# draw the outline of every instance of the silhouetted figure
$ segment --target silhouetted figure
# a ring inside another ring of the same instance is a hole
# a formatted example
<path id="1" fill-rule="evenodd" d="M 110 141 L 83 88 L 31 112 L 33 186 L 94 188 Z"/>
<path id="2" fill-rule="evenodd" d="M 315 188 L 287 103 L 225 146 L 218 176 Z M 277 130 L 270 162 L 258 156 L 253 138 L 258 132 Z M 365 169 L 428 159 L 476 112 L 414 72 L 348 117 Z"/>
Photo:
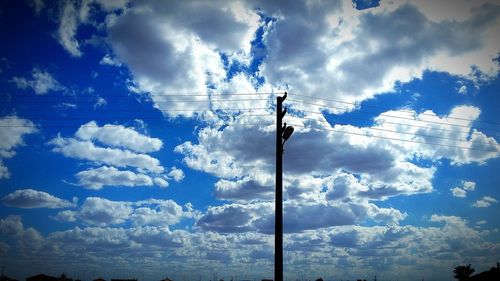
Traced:
<path id="1" fill-rule="evenodd" d="M 315 280 L 317 281 L 323 281 L 323 279 L 322 278 L 318 278 L 318 279 Z"/>
<path id="2" fill-rule="evenodd" d="M 106 280 L 100 277 L 94 280 L 92 281 L 106 281 Z"/>
<path id="3" fill-rule="evenodd" d="M 453 271 L 455 275 L 454 274 L 454 278 L 458 279 L 460 281 L 469 280 L 471 274 L 474 273 L 475 270 L 471 267 L 471 264 L 467 264 L 469 265 L 463 265 L 455 267 L 455 268 Z"/>

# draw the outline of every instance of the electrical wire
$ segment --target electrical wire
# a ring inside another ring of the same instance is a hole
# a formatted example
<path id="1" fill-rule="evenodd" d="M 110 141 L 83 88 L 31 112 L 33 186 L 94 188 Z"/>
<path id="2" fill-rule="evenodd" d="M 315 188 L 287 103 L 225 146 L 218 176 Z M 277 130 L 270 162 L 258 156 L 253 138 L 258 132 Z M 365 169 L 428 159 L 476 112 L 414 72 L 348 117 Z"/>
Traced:
<path id="1" fill-rule="evenodd" d="M 216 96 L 220 95 L 233 96 L 245 96 L 268 95 L 276 95 L 279 93 L 263 92 L 252 92 L 254 93 L 249 92 L 245 93 L 216 93 L 218 92 L 213 93 L 191 92 L 184 94 L 177 94 L 173 92 L 171 92 L 164 94 L 153 94 L 149 93 L 139 94 L 117 95 L 96 96 L 94 97 L 90 94 L 77 96 L 73 95 L 62 96 L 62 97 L 91 97 L 96 98 L 121 97 L 168 97 L 199 96 Z M 8 98 L 17 97 L 25 97 L 34 98 L 32 97 L 41 98 L 60 98 L 61 96 L 47 95 L 0 95 L 1 98 L 3 96 Z"/>
<path id="2" fill-rule="evenodd" d="M 384 117 L 400 119 L 404 120 L 408 120 L 416 122 L 420 122 L 436 124 L 450 126 L 460 127 L 465 128 L 469 128 L 469 126 L 457 124 L 452 124 L 434 121 L 428 120 L 418 120 L 414 118 L 405 117 L 401 116 L 397 116 L 385 114 L 384 113 L 380 114 L 375 112 L 365 111 L 357 111 L 366 114 L 379 114 L 378 117 Z M 338 109 L 347 110 L 347 108 L 340 108 L 338 107 L 321 105 L 321 104 L 307 102 L 293 99 L 289 99 L 287 100 L 292 101 L 311 105 L 315 105 L 333 109 Z M 480 127 L 475 127 L 479 129 L 489 130 L 488 128 Z"/>
<path id="3" fill-rule="evenodd" d="M 270 108 L 267 107 L 263 108 L 226 108 L 206 110 L 194 109 L 169 109 L 168 112 L 190 112 L 199 113 L 210 112 L 218 114 L 218 111 L 225 112 L 225 111 L 230 112 L 239 112 L 259 110 L 269 110 Z M 45 115 L 40 117 L 36 116 L 30 116 L 25 118 L 42 119 L 55 119 L 62 118 L 66 119 L 70 117 L 66 116 L 47 116 Z M 137 111 L 123 111 L 113 111 L 113 113 L 137 113 Z M 20 117 L 15 115 L 13 116 L 6 116 L 0 119 L 16 119 Z M 156 117 L 159 119 L 165 119 L 162 117 Z M 65 112 L 61 112 L 60 114 L 67 113 Z M 34 112 L 31 109 L 30 112 Z M 97 111 L 92 113 L 98 113 Z M 128 118 L 127 116 L 122 118 Z M 46 112 L 46 110 L 43 111 Z M 88 117 L 91 118 L 93 117 Z M 132 118 L 134 117 L 129 117 Z M 136 117 L 139 118 L 141 117 Z"/>
<path id="4" fill-rule="evenodd" d="M 328 101 L 357 106 L 355 107 L 360 106 L 360 103 L 343 101 L 339 100 L 333 99 L 320 98 L 311 96 L 296 94 L 294 92 L 293 96 L 303 97 L 312 99 Z M 468 121 L 478 122 L 483 123 L 487 123 L 500 126 L 500 123 L 492 121 L 486 120 L 478 120 L 465 118 L 457 117 L 453 117 L 447 116 L 446 118 L 450 119 Z M 385 110 L 393 110 L 390 108 L 373 105 L 365 105 L 365 107 L 377 108 Z M 421 113 L 418 115 L 425 116 L 436 117 L 436 115 L 425 113 Z M 405 109 L 398 109 L 398 111 L 403 112 L 414 113 L 413 111 Z M 287 93 L 291 96 L 293 94 Z"/>
<path id="5" fill-rule="evenodd" d="M 468 132 L 459 131 L 457 130 L 453 130 L 442 128 L 434 128 L 426 126 L 421 126 L 412 124 L 393 122 L 385 120 L 384 120 L 380 123 L 387 124 L 398 125 L 411 127 L 420 128 L 436 131 L 440 131 L 457 133 L 461 134 L 468 133 Z M 351 116 L 347 117 L 345 116 L 337 115 L 334 117 L 328 116 L 328 118 L 332 118 L 337 119 L 342 118 L 346 118 L 364 121 L 373 121 L 372 118 L 366 118 Z M 304 110 L 299 110 L 297 111 L 304 112 L 315 114 L 324 115 L 324 113 L 320 112 Z"/>
<path id="6" fill-rule="evenodd" d="M 23 128 L 25 127 L 29 128 L 38 127 L 34 124 L 22 124 L 20 125 L 0 125 L 0 128 Z M 267 114 L 242 114 L 237 116 L 233 116 L 235 120 L 244 117 L 270 117 L 273 115 Z M 108 119 L 119 119 L 114 117 L 104 118 L 101 117 L 97 118 L 90 117 L 85 119 L 83 118 L 73 118 L 68 120 L 90 120 L 87 122 L 93 121 L 97 122 L 102 121 Z M 40 127 L 76 127 L 73 125 L 64 124 L 62 123 L 58 124 L 52 123 L 48 123 L 50 124 L 45 124 Z M 150 118 L 144 118 L 142 117 L 138 118 L 131 117 L 127 118 L 122 118 L 120 119 L 127 120 L 139 119 L 144 120 L 164 120 L 164 118 L 158 118 L 154 117 Z M 78 127 L 103 127 L 96 124 L 82 124 Z M 102 126 L 107 126 L 118 127 L 124 125 L 116 124 L 105 124 Z M 66 121 L 64 120 L 56 120 L 59 121 Z M 33 122 L 33 120 L 29 120 Z"/>
<path id="7" fill-rule="evenodd" d="M 438 143 L 431 143 L 420 141 L 411 140 L 395 138 L 385 136 L 369 135 L 364 134 L 360 133 L 341 131 L 335 130 L 336 129 L 320 128 L 315 128 L 309 127 L 299 124 L 288 124 L 287 122 L 288 125 L 307 128 L 307 129 L 318 130 L 331 131 L 333 132 L 346 134 L 366 137 L 370 138 L 370 137 L 389 140 L 405 142 L 422 144 L 427 145 L 433 145 L 452 148 L 456 148 L 470 150 L 474 150 L 488 152 L 497 152 L 500 150 L 490 150 L 480 149 L 469 147 L 450 145 Z"/>
<path id="8" fill-rule="evenodd" d="M 169 103 L 180 102 L 178 103 L 187 102 L 210 102 L 208 103 L 217 102 L 234 102 L 239 101 L 237 102 L 244 101 L 267 101 L 270 99 L 266 98 L 255 98 L 251 99 L 219 99 L 197 100 L 184 100 L 180 99 L 176 100 L 164 100 L 166 101 L 149 100 L 147 101 L 152 101 L 155 103 Z M 11 101 L 5 103 L 7 103 L 19 104 L 32 103 L 40 104 L 41 103 L 45 104 L 54 103 L 54 101 L 38 101 L 33 100 L 29 101 Z M 65 102 L 68 104 L 94 104 L 97 102 L 95 101 L 91 101 L 86 100 L 82 101 L 75 101 Z M 59 100 L 58 99 L 59 104 L 65 103 Z M 0 101 L 1 102 L 5 102 L 6 101 Z"/>
<path id="9" fill-rule="evenodd" d="M 137 97 L 158 97 L 162 98 L 173 97 L 187 97 L 200 96 L 210 98 L 222 96 L 226 95 L 226 97 L 235 96 L 248 96 L 271 95 L 277 95 L 278 93 L 267 92 L 241 93 L 213 93 L 191 92 L 173 94 L 177 92 L 172 92 L 165 94 L 144 94 L 143 96 L 137 95 Z M 211 102 L 234 101 L 268 100 L 268 98 L 264 99 L 243 99 L 245 100 L 237 99 L 220 99 L 214 100 L 214 99 L 203 101 L 205 100 L 168 100 L 164 101 L 154 100 L 155 103 L 182 102 Z M 312 99 L 346 104 L 358 107 L 360 103 L 344 101 L 336 99 L 331 99 L 315 97 L 311 96 L 292 93 L 287 93 L 290 95 Z M 457 117 L 446 116 L 447 119 L 493 124 L 494 125 L 500 126 L 500 123 L 486 120 L 479 120 Z M 300 102 L 311 105 L 315 105 L 328 108 L 344 110 L 350 110 L 350 108 L 346 108 L 338 107 L 298 100 L 291 98 L 290 101 Z M 412 118 L 406 118 L 399 116 L 393 116 L 385 115 L 386 117 L 399 118 L 409 120 L 424 122 L 433 122 L 435 121 L 423 120 L 416 120 Z M 366 107 L 377 108 L 387 110 L 391 110 L 390 108 L 373 105 L 366 105 Z M 107 97 L 134 97 L 134 95 L 116 95 L 104 96 Z M 425 113 L 420 113 L 419 116 L 425 116 L 436 117 L 436 115 Z M 397 109 L 401 112 L 414 113 L 413 111 L 404 109 Z M 77 101 L 80 103 L 95 103 L 95 101 Z M 454 126 L 462 126 L 457 124 L 438 123 L 436 124 L 444 124 Z M 32 96 L 25 95 L 21 96 L 17 95 L 14 97 L 34 97 Z M 49 98 L 61 98 L 54 96 L 42 96 Z M 362 111 L 371 114 L 378 114 L 374 112 Z M 18 102 L 16 101 L 0 101 L 1 102 Z M 66 96 L 70 98 L 75 96 Z M 35 102 L 40 103 L 40 101 L 32 101 Z M 26 101 L 18 101 L 21 102 L 28 102 Z"/>
<path id="10" fill-rule="evenodd" d="M 468 140 L 462 139 L 453 138 L 440 136 L 423 134 L 418 134 L 409 132 L 405 132 L 376 127 L 363 127 L 370 130 L 371 130 L 394 133 L 408 135 L 427 138 L 425 137 L 441 139 L 452 140 L 463 142 L 468 142 Z M 316 119 L 308 118 L 297 116 L 292 116 L 295 117 L 300 118 L 306 120 L 318 121 Z"/>

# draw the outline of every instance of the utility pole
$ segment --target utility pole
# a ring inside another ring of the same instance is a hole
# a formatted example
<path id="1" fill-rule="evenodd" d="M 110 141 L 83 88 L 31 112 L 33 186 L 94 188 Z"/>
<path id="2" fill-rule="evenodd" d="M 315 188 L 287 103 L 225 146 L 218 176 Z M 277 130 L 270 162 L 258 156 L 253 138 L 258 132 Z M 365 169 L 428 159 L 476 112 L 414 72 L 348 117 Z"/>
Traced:
<path id="1" fill-rule="evenodd" d="M 274 281 L 283 281 L 283 198 L 282 175 L 282 158 L 284 150 L 284 144 L 292 134 L 294 130 L 292 126 L 286 126 L 286 122 L 283 127 L 283 118 L 286 113 L 286 108 L 283 110 L 282 104 L 288 95 L 286 91 L 283 97 L 277 97 L 276 120 L 276 177 L 275 181 L 276 186 L 275 209 L 275 256 Z"/>

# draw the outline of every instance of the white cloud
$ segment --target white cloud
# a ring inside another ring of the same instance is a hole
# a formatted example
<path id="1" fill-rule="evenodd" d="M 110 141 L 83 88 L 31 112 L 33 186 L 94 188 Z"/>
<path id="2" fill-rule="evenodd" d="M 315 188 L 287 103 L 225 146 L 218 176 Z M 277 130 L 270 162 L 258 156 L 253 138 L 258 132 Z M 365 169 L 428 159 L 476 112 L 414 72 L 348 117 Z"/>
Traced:
<path id="1" fill-rule="evenodd" d="M 368 219 L 377 222 L 387 224 L 396 224 L 407 216 L 392 208 L 381 208 L 364 200 L 360 201 L 346 202 L 313 202 L 285 201 L 284 206 L 284 231 L 288 233 L 293 233 L 345 225 L 354 225 Z M 221 206 L 211 207 L 201 216 L 197 220 L 196 225 L 207 231 L 213 231 L 225 233 L 259 232 L 269 234 L 274 233 L 274 204 L 271 202 L 254 202 L 256 203 L 242 204 L 234 203 Z"/>
<path id="2" fill-rule="evenodd" d="M 2 128 L 0 131 L 0 139 L 2 140 L 0 143 L 0 179 L 10 177 L 10 173 L 5 165 L 2 160 L 5 158 L 12 158 L 15 154 L 14 148 L 19 146 L 24 145 L 23 138 L 25 135 L 30 134 L 37 132 L 35 125 L 29 120 L 20 118 L 14 115 L 12 116 L 7 116 L 0 118 L 0 127 Z"/>
<path id="3" fill-rule="evenodd" d="M 116 201 L 112 201 L 105 199 L 97 197 L 88 197 L 83 204 L 80 209 L 78 213 L 79 218 L 83 220 L 83 222 L 95 225 L 104 226 L 111 224 L 120 224 L 126 221 L 129 217 L 132 212 L 132 209 L 129 203 L 125 202 Z"/>
<path id="4" fill-rule="evenodd" d="M 134 79 L 141 91 L 151 93 L 156 106 L 170 116 L 192 116 L 194 112 L 179 112 L 175 109 L 209 110 L 210 106 L 203 102 L 184 102 L 181 100 L 207 100 L 209 91 L 206 86 L 220 84 L 226 76 L 222 60 L 218 52 L 223 52 L 229 56 L 238 53 L 248 54 L 250 50 L 250 43 L 259 24 L 259 16 L 241 2 L 223 1 L 215 5 L 203 1 L 171 2 L 141 1 L 121 15 L 108 17 L 107 25 L 110 43 L 117 58 L 128 66 L 134 75 Z M 191 93 L 195 92 L 208 95 L 203 97 L 169 97 L 168 92 L 183 93 Z M 183 13 L 196 14 L 196 17 L 186 17 Z M 239 106 L 234 101 L 232 106 Z"/>
<path id="5" fill-rule="evenodd" d="M 169 177 L 173 179 L 177 182 L 182 181 L 184 179 L 185 175 L 183 171 L 180 169 L 175 167 L 175 166 L 173 167 L 172 167 L 170 172 L 166 175 Z"/>
<path id="6" fill-rule="evenodd" d="M 81 222 L 92 225 L 103 226 L 124 224 L 130 221 L 134 226 L 152 225 L 165 227 L 179 223 L 183 218 L 191 218 L 197 213 L 191 209 L 182 207 L 172 200 L 167 200 L 151 199 L 133 202 L 127 201 L 114 201 L 98 197 L 88 197 L 79 209 L 75 211 L 67 210 L 59 212 L 54 219 L 64 222 Z"/>
<path id="7" fill-rule="evenodd" d="M 177 272 L 186 272 L 186 276 L 191 279 L 201 275 L 210 275 L 214 268 L 218 269 L 243 266 L 259 275 L 266 267 L 272 273 L 272 260 L 266 261 L 263 257 L 272 256 L 273 236 L 253 232 L 224 234 L 207 231 L 190 232 L 183 230 L 170 230 L 167 226 L 103 227 L 75 227 L 71 229 L 49 233 L 44 237 L 34 230 L 28 231 L 24 227 L 20 217 L 11 216 L 0 220 L 0 232 L 10 236 L 17 243 L 26 247 L 30 236 L 34 249 L 25 254 L 29 257 L 35 255 L 50 258 L 63 266 L 78 258 L 81 263 L 93 261 L 100 265 L 95 270 L 106 270 L 112 274 L 119 274 L 124 267 L 128 268 L 141 267 L 145 262 L 151 266 L 157 265 L 164 269 L 176 268 Z M 471 228 L 463 218 L 450 216 L 434 215 L 430 218 L 437 226 L 422 227 L 393 225 L 389 226 L 364 226 L 350 225 L 285 234 L 285 250 L 291 264 L 301 271 L 310 272 L 311 276 L 352 276 L 364 276 L 374 271 L 391 279 L 399 277 L 416 275 L 414 270 L 393 272 L 393 266 L 405 267 L 410 264 L 429 268 L 432 275 L 443 280 L 449 277 L 449 271 L 436 275 L 443 268 L 449 268 L 449 264 L 459 264 L 464 258 L 476 264 L 482 264 L 481 260 L 488 259 L 498 251 L 498 245 L 485 241 L 489 232 Z M 388 267 L 380 265 L 380 256 L 392 266 Z M 350 266 L 345 269 L 345 262 L 349 262 Z M 184 263 L 186 259 L 191 260 L 189 264 Z M 188 274 L 195 269 L 195 275 Z M 188 267 L 178 267 L 183 263 Z M 230 255 L 220 254 L 227 251 Z"/>
<path id="8" fill-rule="evenodd" d="M 471 181 L 462 181 L 462 186 L 460 187 L 455 187 L 451 189 L 453 196 L 463 198 L 465 198 L 467 194 L 467 191 L 472 191 L 475 189 L 476 185 L 476 183 Z"/>
<path id="9" fill-rule="evenodd" d="M 236 202 L 249 202 L 253 200 L 264 200 L 271 201 L 274 197 L 274 189 L 267 185 L 263 185 L 257 181 L 248 177 L 240 180 L 235 181 L 225 180 L 223 179 L 218 181 L 215 185 L 215 195 L 217 199 L 224 200 L 230 200 Z"/>
<path id="10" fill-rule="evenodd" d="M 94 109 L 96 109 L 104 106 L 108 103 L 107 102 L 104 98 L 100 97 L 98 97 L 95 104 L 94 105 Z"/>
<path id="11" fill-rule="evenodd" d="M 383 92 L 393 91 L 396 81 L 407 82 L 421 77 L 424 70 L 429 69 L 475 79 L 472 74 L 472 67 L 477 67 L 488 78 L 495 77 L 498 72 L 498 66 L 491 60 L 498 54 L 498 40 L 490 35 L 499 32 L 500 26 L 497 20 L 499 12 L 495 5 L 468 4 L 466 9 L 475 6 L 464 18 L 456 19 L 454 13 L 447 11 L 446 17 L 429 19 L 432 9 L 421 10 L 421 2 L 409 3 L 405 1 L 382 2 L 381 7 L 364 11 L 356 11 L 347 0 L 341 5 L 327 8 L 324 2 L 298 3 L 285 9 L 268 4 L 262 4 L 262 14 L 271 14 L 278 19 L 267 27 L 264 37 L 268 53 L 261 68 L 261 73 L 272 85 L 286 85 L 293 92 L 349 101 L 361 101 Z M 300 38 L 296 38 L 295 34 L 304 34 Z M 463 6 L 452 11 L 462 10 Z"/>
<path id="12" fill-rule="evenodd" d="M 7 206 L 12 207 L 31 209 L 34 208 L 65 208 L 74 206 L 71 202 L 56 197 L 48 193 L 31 189 L 21 189 L 13 192 L 5 196 L 1 199 L 2 203 Z"/>
<path id="13" fill-rule="evenodd" d="M 186 216 L 186 213 L 184 212 L 182 207 L 178 205 L 175 201 L 171 200 L 161 200 L 149 199 L 151 200 L 140 201 L 135 204 L 138 208 L 134 209 L 134 213 L 130 216 L 130 220 L 136 225 L 162 225 L 164 226 L 177 224 L 180 220 Z"/>
<path id="14" fill-rule="evenodd" d="M 307 174 L 318 175 L 334 175 L 341 169 L 349 173 L 359 175 L 362 183 L 368 186 L 364 193 L 365 197 L 382 199 L 401 194 L 411 194 L 432 191 L 431 181 L 435 171 L 434 167 L 426 168 L 420 167 L 407 161 L 405 153 L 400 153 L 395 149 L 393 144 L 384 140 L 366 138 L 335 132 L 330 130 L 351 132 L 362 134 L 368 129 L 337 125 L 333 128 L 328 124 L 309 121 L 305 122 L 291 118 L 290 122 L 309 127 L 306 129 L 297 127 L 292 140 L 287 143 L 284 156 L 288 175 L 299 178 Z M 176 147 L 175 151 L 183 154 L 185 163 L 191 168 L 200 170 L 226 179 L 249 176 L 245 181 L 247 184 L 252 180 L 261 185 L 272 185 L 273 161 L 274 133 L 270 127 L 256 127 L 250 130 L 245 126 L 241 126 L 237 121 L 222 129 L 215 127 L 210 127 L 200 130 L 198 136 L 199 145 L 187 142 Z M 217 186 L 218 192 L 226 191 L 235 190 L 236 186 L 227 182 L 220 182 Z M 252 122 L 266 123 L 270 120 L 257 120 Z M 239 186 L 244 182 L 239 179 Z"/>
<path id="15" fill-rule="evenodd" d="M 129 1 L 130 0 L 96 0 L 97 3 L 106 11 L 111 11 L 125 8 Z"/>
<path id="16" fill-rule="evenodd" d="M 3 219 L 0 219 L 0 233 L 8 235 L 14 238 L 17 242 L 17 248 L 20 254 L 29 256 L 38 251 L 42 248 L 43 241 L 43 237 L 38 231 L 31 227 L 25 228 L 22 222 L 21 217 L 12 215 L 11 215 Z"/>
<path id="17" fill-rule="evenodd" d="M 116 148 L 105 148 L 97 146 L 90 141 L 82 141 L 71 138 L 65 138 L 58 136 L 48 143 L 54 146 L 53 151 L 63 154 L 64 156 L 83 160 L 87 160 L 114 166 L 119 167 L 135 167 L 152 172 L 159 173 L 163 172 L 164 168 L 160 164 L 159 160 L 148 155 L 135 153 L 130 151 Z"/>
<path id="18" fill-rule="evenodd" d="M 77 219 L 77 211 L 65 210 L 57 213 L 57 214 L 55 217 L 56 220 L 63 222 L 75 222 Z"/>
<path id="19" fill-rule="evenodd" d="M 160 139 L 151 137 L 138 132 L 136 128 L 107 124 L 99 127 L 95 121 L 91 121 L 80 126 L 73 137 L 66 138 L 59 135 L 47 143 L 53 146 L 52 151 L 60 153 L 67 157 L 89 161 L 91 165 L 104 165 L 98 168 L 94 167 L 78 172 L 75 176 L 79 182 L 75 183 L 88 189 L 100 189 L 106 186 L 154 186 L 165 187 L 169 185 L 168 180 L 181 181 L 184 177 L 184 172 L 180 169 L 173 167 L 168 171 L 161 165 L 159 160 L 145 153 L 159 151 L 164 144 Z M 143 130 L 146 125 L 142 120 L 135 120 Z M 124 170 L 127 168 L 135 168 L 135 170 Z"/>
<path id="20" fill-rule="evenodd" d="M 161 149 L 163 144 L 161 140 L 157 138 L 153 138 L 139 133 L 132 128 L 128 128 L 121 125 L 116 125 L 106 124 L 100 128 L 95 121 L 91 121 L 82 125 L 74 135 L 78 138 L 85 141 L 98 141 L 106 145 L 113 147 L 119 147 L 129 149 L 138 152 L 147 153 L 157 151 Z"/>
<path id="21" fill-rule="evenodd" d="M 66 88 L 59 82 L 48 72 L 44 70 L 37 68 L 33 68 L 31 73 L 32 77 L 31 79 L 27 79 L 23 77 L 14 77 L 12 80 L 18 88 L 23 89 L 31 88 L 37 95 L 43 95 L 51 91 L 62 91 Z"/>
<path id="22" fill-rule="evenodd" d="M 115 60 L 117 59 L 112 57 L 108 54 L 106 54 L 101 60 L 99 63 L 102 65 L 107 65 L 114 66 L 118 67 L 122 65 L 119 61 Z"/>
<path id="23" fill-rule="evenodd" d="M 10 173 L 7 167 L 5 166 L 4 165 L 2 161 L 0 159 L 0 179 L 8 178 L 10 177 Z"/>
<path id="24" fill-rule="evenodd" d="M 153 181 L 151 177 L 147 175 L 140 173 L 136 173 L 129 171 L 121 171 L 113 167 L 102 166 L 102 167 L 95 169 L 91 169 L 79 172 L 75 176 L 78 180 L 78 184 L 86 188 L 91 189 L 100 189 L 104 186 L 149 186 L 153 185 Z"/>
<path id="25" fill-rule="evenodd" d="M 489 196 L 482 196 L 484 197 L 480 199 L 473 203 L 472 206 L 478 208 L 485 208 L 489 207 L 493 204 L 498 203 L 498 202 L 496 199 Z"/>
<path id="26" fill-rule="evenodd" d="M 455 187 L 451 189 L 453 196 L 463 198 L 467 197 L 466 196 L 466 191 L 458 187 Z"/>
<path id="27" fill-rule="evenodd" d="M 477 221 L 476 224 L 479 225 L 483 225 L 487 223 L 487 221 L 485 220 L 479 220 L 481 221 Z"/>
<path id="28" fill-rule="evenodd" d="M 60 103 L 54 106 L 53 107 L 57 109 L 65 110 L 70 109 L 76 109 L 79 107 L 76 104 L 72 103 L 68 103 L 62 102 L 64 103 Z"/>
<path id="29" fill-rule="evenodd" d="M 154 183 L 159 186 L 162 187 L 168 187 L 169 183 L 163 178 L 159 177 L 157 177 L 153 179 Z"/>
<path id="30" fill-rule="evenodd" d="M 463 189 L 468 191 L 472 191 L 475 190 L 476 184 L 475 182 L 469 181 L 464 181 L 462 182 L 463 184 Z"/>
<path id="31" fill-rule="evenodd" d="M 70 1 L 66 2 L 62 8 L 59 20 L 59 26 L 56 34 L 55 35 L 56 38 L 61 45 L 71 56 L 76 57 L 81 57 L 82 53 L 80 49 L 80 45 L 76 37 L 78 26 L 83 23 L 86 23 L 89 15 L 89 6 L 91 2 L 90 0 L 83 0 L 79 2 L 78 6 L 76 2 Z"/>
<path id="32" fill-rule="evenodd" d="M 406 138 L 409 142 L 395 142 L 394 146 L 402 151 L 405 155 L 422 157 L 433 160 L 446 159 L 450 159 L 453 165 L 460 165 L 474 163 L 484 164 L 487 160 L 495 158 L 500 155 L 500 146 L 493 137 L 488 137 L 483 133 L 474 128 L 474 121 L 479 117 L 480 112 L 479 108 L 472 106 L 457 106 L 451 109 L 449 114 L 441 117 L 430 110 L 420 113 L 410 110 L 396 110 L 384 112 L 374 119 L 378 123 L 371 130 L 387 130 L 401 132 L 405 134 L 409 134 L 412 138 Z M 376 134 L 382 136 L 396 138 L 403 138 L 401 134 L 383 131 Z M 396 118 L 405 118 L 403 123 Z M 416 121 L 410 121 L 413 117 Z"/>
<path id="33" fill-rule="evenodd" d="M 463 85 L 458 89 L 458 93 L 464 95 L 468 94 L 467 93 L 467 86 Z"/>
<path id="34" fill-rule="evenodd" d="M 0 220 L 0 233 L 4 234 L 13 235 L 17 235 L 17 234 L 22 232 L 24 227 L 23 226 L 21 219 L 21 217 L 13 215 L 11 215 L 3 219 Z"/>

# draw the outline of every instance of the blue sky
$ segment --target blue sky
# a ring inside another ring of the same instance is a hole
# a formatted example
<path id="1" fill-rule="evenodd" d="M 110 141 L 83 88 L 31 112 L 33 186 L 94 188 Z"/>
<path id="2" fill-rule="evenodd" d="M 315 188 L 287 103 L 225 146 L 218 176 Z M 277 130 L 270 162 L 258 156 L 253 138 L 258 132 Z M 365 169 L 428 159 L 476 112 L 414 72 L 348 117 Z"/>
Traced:
<path id="1" fill-rule="evenodd" d="M 500 91 L 500 5 L 495 1 L 215 1 L 33 1 L 1 1 L 0 6 L 0 187 L 0 262 L 8 276 L 20 279 L 42 272 L 55 275 L 63 272 L 80 279 L 135 277 L 149 281 L 167 277 L 178 279 L 257 279 L 273 277 L 274 113 L 276 96 L 288 91 L 286 122 L 295 126 L 295 133 L 286 144 L 284 158 L 285 276 L 289 279 L 369 279 L 376 275 L 379 280 L 453 280 L 452 267 L 471 263 L 478 273 L 493 266 L 500 258 L 499 183 Z"/>

